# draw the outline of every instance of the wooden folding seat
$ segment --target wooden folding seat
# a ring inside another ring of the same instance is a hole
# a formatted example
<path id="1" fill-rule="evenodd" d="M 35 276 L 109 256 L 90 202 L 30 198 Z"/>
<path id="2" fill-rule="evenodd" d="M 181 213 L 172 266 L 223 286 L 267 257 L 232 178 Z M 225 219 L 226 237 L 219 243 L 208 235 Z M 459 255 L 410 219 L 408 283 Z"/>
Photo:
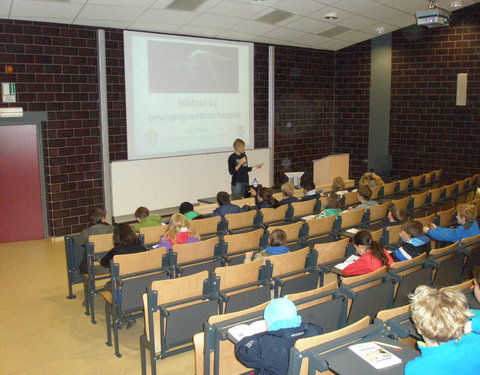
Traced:
<path id="1" fill-rule="evenodd" d="M 387 218 L 388 210 L 390 206 L 390 202 L 386 201 L 385 203 L 380 204 L 376 206 L 372 206 L 366 209 L 366 219 L 364 224 L 370 228 L 375 228 L 379 226 L 377 225 L 382 225 Z"/>
<path id="2" fill-rule="evenodd" d="M 257 214 L 255 210 L 245 212 L 225 215 L 224 219 L 228 233 L 232 233 L 242 231 L 246 231 L 255 229 L 260 227 L 260 223 L 256 223 L 256 218 Z"/>
<path id="3" fill-rule="evenodd" d="M 225 267 L 219 267 L 215 269 L 215 274 L 219 281 L 219 288 L 222 301 L 222 306 L 221 311 L 224 313 L 229 313 L 249 308 L 270 300 L 271 296 L 270 290 L 271 286 L 270 280 L 272 275 L 271 264 L 264 265 L 261 259 L 248 263 Z"/>
<path id="4" fill-rule="evenodd" d="M 411 179 L 410 177 L 408 178 L 402 179 L 397 181 L 398 183 L 398 193 L 403 195 L 408 191 L 410 186 Z"/>
<path id="5" fill-rule="evenodd" d="M 428 258 L 434 264 L 436 269 L 434 270 L 432 286 L 438 288 L 459 284 L 464 266 L 465 254 L 459 251 L 458 242 L 455 243 L 445 247 L 436 249 L 430 251 Z"/>
<path id="6" fill-rule="evenodd" d="M 65 236 L 64 239 L 65 248 L 66 264 L 67 278 L 68 294 L 67 299 L 75 299 L 76 297 L 73 292 L 73 285 L 78 284 L 84 282 L 84 279 L 77 265 L 81 263 L 82 259 L 76 259 L 77 255 L 74 250 L 75 246 L 75 241 L 73 236 Z"/>
<path id="7" fill-rule="evenodd" d="M 412 305 L 406 304 L 401 306 L 385 310 L 379 311 L 374 321 L 377 322 L 383 322 L 387 330 L 391 330 L 391 327 L 397 327 L 404 330 L 404 337 L 398 337 L 398 341 L 416 350 L 417 341 L 423 340 L 421 336 L 417 331 L 411 319 L 410 309 Z M 405 336 L 408 334 L 407 338 Z"/>
<path id="8" fill-rule="evenodd" d="M 310 367 L 309 360 L 310 357 L 306 355 L 291 355 L 297 353 L 303 353 L 309 349 L 320 345 L 349 335 L 360 331 L 370 326 L 370 316 L 365 316 L 360 320 L 350 325 L 332 332 L 326 333 L 321 335 L 297 340 L 291 352 L 290 358 L 299 359 L 299 363 L 294 363 L 290 362 L 289 371 L 294 374 L 306 375 L 310 373 L 309 368 Z M 333 375 L 334 373 L 328 370 L 321 373 L 322 374 Z"/>
<path id="9" fill-rule="evenodd" d="M 383 232 L 381 240 L 381 244 L 385 247 L 389 247 L 394 244 L 400 241 L 400 237 L 399 235 L 402 230 L 402 225 L 398 225 L 390 226 L 385 228 Z"/>
<path id="10" fill-rule="evenodd" d="M 427 185 L 431 185 L 433 180 L 434 176 L 431 171 L 423 174 L 424 180 L 424 184 Z"/>
<path id="11" fill-rule="evenodd" d="M 291 204 L 291 208 L 292 212 L 291 216 L 295 218 L 299 218 L 319 212 L 318 201 L 314 199 L 309 200 L 301 202 L 295 202 Z"/>
<path id="12" fill-rule="evenodd" d="M 462 293 L 466 296 L 468 305 L 470 309 L 479 310 L 480 308 L 480 301 L 477 300 L 474 293 L 474 281 L 473 279 L 469 279 L 461 283 L 452 286 L 448 286 L 441 289 L 446 289 L 458 291 Z"/>
<path id="13" fill-rule="evenodd" d="M 272 224 L 277 223 L 283 222 L 287 221 L 287 215 L 288 205 L 283 205 L 276 208 L 263 208 L 259 210 L 259 217 L 258 222 L 261 222 L 266 227 Z"/>
<path id="14" fill-rule="evenodd" d="M 274 295 L 276 297 L 291 293 L 296 293 L 316 288 L 318 284 L 318 277 L 316 251 L 311 252 L 309 247 L 304 247 L 306 248 L 285 254 L 270 256 L 269 260 L 273 266 Z"/>
<path id="15" fill-rule="evenodd" d="M 411 189 L 416 190 L 418 190 L 421 186 L 425 184 L 425 175 L 423 174 L 421 175 L 415 176 L 411 178 L 411 183 L 410 181 L 411 187 Z"/>
<path id="16" fill-rule="evenodd" d="M 99 266 L 101 264 L 97 260 L 104 255 L 114 247 L 113 233 L 94 235 L 89 236 L 89 241 L 86 245 L 87 261 L 87 274 L 83 275 L 84 279 L 85 301 L 86 315 L 90 315 L 92 324 L 96 324 L 95 317 L 95 312 L 94 299 L 99 291 L 103 290 L 103 282 L 106 282 L 110 275 L 109 271 L 99 274 L 95 274 L 95 266 Z M 102 288 L 97 288 L 96 283 L 102 281 Z"/>
<path id="17" fill-rule="evenodd" d="M 431 285 L 433 271 L 432 264 L 427 261 L 427 253 L 423 253 L 417 257 L 409 260 L 393 263 L 389 270 L 390 273 L 398 277 L 395 287 L 395 293 L 393 305 L 395 307 L 401 306 L 409 303 L 408 295 L 416 290 L 416 288 L 421 285 Z"/>
<path id="18" fill-rule="evenodd" d="M 455 207 L 453 207 L 447 210 L 437 212 L 434 221 L 435 224 L 440 226 L 443 227 L 449 227 L 454 223 L 455 219 L 456 210 Z"/>
<path id="19" fill-rule="evenodd" d="M 358 194 L 355 190 L 355 192 L 348 192 L 344 194 L 345 204 L 346 207 L 358 204 L 360 203 L 358 196 Z"/>
<path id="20" fill-rule="evenodd" d="M 458 187 L 457 183 L 453 183 L 448 185 L 444 185 L 444 189 L 441 200 L 440 201 L 442 204 L 442 210 L 446 210 L 455 206 L 455 199 Z"/>
<path id="21" fill-rule="evenodd" d="M 376 185 L 378 186 L 370 187 L 372 194 L 371 199 L 373 200 L 377 200 L 375 199 L 379 198 L 379 194 L 381 190 L 382 186 L 380 185 Z"/>
<path id="22" fill-rule="evenodd" d="M 121 357 L 119 349 L 119 330 L 126 322 L 143 316 L 143 303 L 142 296 L 148 286 L 154 281 L 167 279 L 170 275 L 170 268 L 168 263 L 167 252 L 166 248 L 160 248 L 138 253 L 119 255 L 115 255 L 112 260 L 110 288 L 99 292 L 105 301 L 105 307 L 107 334 L 107 345 L 112 346 L 112 327 L 115 347 L 115 353 L 117 357 Z"/>
<path id="23" fill-rule="evenodd" d="M 160 240 L 160 239 L 165 233 L 168 227 L 167 225 L 159 225 L 161 226 L 145 227 L 140 228 L 140 234 L 139 239 L 145 246 L 150 247 L 153 245 L 157 244 Z"/>
<path id="24" fill-rule="evenodd" d="M 215 236 L 220 233 L 224 233 L 226 228 L 225 229 L 225 225 L 220 216 L 215 216 L 206 218 L 202 219 L 194 220 L 189 221 L 190 225 L 202 238 L 206 238 L 210 237 Z"/>
<path id="25" fill-rule="evenodd" d="M 469 279 L 473 277 L 472 272 L 475 267 L 480 265 L 480 234 L 472 237 L 461 239 L 460 246 L 465 250 L 466 254 L 466 260 L 464 268 L 462 277 L 462 281 Z"/>
<path id="26" fill-rule="evenodd" d="M 360 209 L 358 210 L 352 210 L 344 211 L 339 214 L 334 226 L 337 236 L 343 231 L 352 228 L 361 227 L 364 221 L 365 209 Z"/>
<path id="27" fill-rule="evenodd" d="M 177 276 L 178 275 L 190 275 L 203 270 L 213 271 L 217 267 L 222 265 L 223 258 L 223 248 L 220 243 L 218 237 L 214 237 L 209 239 L 193 243 L 183 244 L 175 244 L 172 249 L 173 259 L 172 261 L 175 266 Z"/>
<path id="28" fill-rule="evenodd" d="M 389 309 L 379 311 L 376 316 L 376 318 L 384 322 L 395 318 L 409 312 L 411 307 L 410 303 L 405 305 Z"/>
<path id="29" fill-rule="evenodd" d="M 412 194 L 410 197 L 409 203 L 408 204 L 407 211 L 410 216 L 415 215 L 415 212 L 419 211 L 424 214 L 427 212 L 426 201 L 428 195 L 428 191 L 425 191 L 425 192 L 417 194 Z"/>
<path id="30" fill-rule="evenodd" d="M 334 234 L 334 225 L 336 218 L 335 214 L 331 216 L 314 219 L 310 219 L 306 220 L 305 231 L 308 235 L 304 239 L 311 248 L 317 243 L 334 241 L 335 232 Z"/>
<path id="31" fill-rule="evenodd" d="M 434 179 L 433 181 L 438 183 L 443 177 L 443 169 L 440 169 L 432 171 L 433 176 L 434 174 Z"/>
<path id="32" fill-rule="evenodd" d="M 194 334 L 193 339 L 194 352 L 195 368 L 195 375 L 204 375 L 204 346 L 205 336 L 204 332 L 201 332 Z"/>
<path id="33" fill-rule="evenodd" d="M 383 184 L 382 186 L 380 196 L 383 197 L 388 197 L 394 195 L 395 191 L 397 190 L 398 182 L 399 181 L 392 181 L 394 182 Z"/>
<path id="34" fill-rule="evenodd" d="M 409 196 L 403 198 L 394 200 L 391 201 L 391 205 L 403 210 L 407 211 L 410 198 Z"/>
<path id="35" fill-rule="evenodd" d="M 440 201 L 443 193 L 443 187 L 439 187 L 439 188 L 429 190 L 428 193 L 425 205 L 430 212 L 433 212 L 437 210 L 441 205 Z"/>
<path id="36" fill-rule="evenodd" d="M 287 241 L 287 245 L 291 250 L 295 250 L 304 246 L 303 238 L 306 237 L 307 233 L 305 233 L 306 228 L 304 228 L 304 221 L 300 221 L 289 224 L 270 226 L 266 229 L 269 237 L 272 231 L 278 229 L 282 230 L 286 233 Z M 268 246 L 268 243 L 263 243 L 263 246 Z"/>
<path id="37" fill-rule="evenodd" d="M 387 273 L 387 268 L 385 266 L 378 270 L 364 275 L 348 277 L 343 278 L 340 287 L 345 289 L 347 294 L 353 292 L 349 297 L 349 309 L 348 313 L 347 324 L 357 321 L 367 315 L 371 316 L 375 316 L 378 311 L 392 307 L 393 300 L 394 286 L 395 279 Z"/>
<path id="38" fill-rule="evenodd" d="M 426 226 L 428 227 L 434 220 L 436 216 L 436 214 L 432 213 L 434 214 L 432 214 L 428 216 L 415 218 L 415 220 L 420 222 L 423 225 L 421 226 Z"/>
<path id="39" fill-rule="evenodd" d="M 225 235 L 222 240 L 225 247 L 224 254 L 225 260 L 229 265 L 233 265 L 243 263 L 245 257 L 245 253 L 251 251 L 255 252 L 260 250 L 262 238 L 264 234 L 264 229 L 259 229 L 254 231 L 244 233 Z"/>
<path id="40" fill-rule="evenodd" d="M 140 350 L 142 375 L 146 375 L 146 353 L 148 349 L 151 366 L 151 374 L 156 375 L 156 361 L 169 355 L 192 349 L 192 338 L 194 334 L 202 331 L 204 324 L 210 316 L 218 314 L 219 303 L 216 287 L 218 280 L 210 279 L 206 270 L 192 275 L 173 279 L 154 281 L 151 286 L 143 296 L 145 315 L 145 334 L 140 337 Z"/>
<path id="41" fill-rule="evenodd" d="M 212 203 L 210 204 L 206 203 L 202 203 L 200 204 L 195 206 L 194 209 L 197 212 L 202 215 L 208 215 L 212 214 L 214 210 L 218 207 L 218 204 L 216 203 Z M 200 220 L 202 219 L 198 219 L 196 220 Z"/>
<path id="42" fill-rule="evenodd" d="M 336 264 L 343 262 L 346 256 L 347 248 L 350 242 L 349 238 L 346 238 L 333 242 L 316 244 L 314 248 L 317 252 L 317 266 L 319 270 L 319 278 L 320 286 L 324 285 L 325 279 L 326 274 L 330 273 L 330 267 Z"/>

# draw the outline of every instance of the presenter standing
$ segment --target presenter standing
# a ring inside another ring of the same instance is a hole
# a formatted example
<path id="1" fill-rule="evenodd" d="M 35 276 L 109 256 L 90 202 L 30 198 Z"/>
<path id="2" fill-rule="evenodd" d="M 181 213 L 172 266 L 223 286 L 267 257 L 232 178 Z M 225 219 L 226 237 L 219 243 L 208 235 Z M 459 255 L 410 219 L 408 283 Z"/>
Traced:
<path id="1" fill-rule="evenodd" d="M 232 186 L 232 194 L 245 194 L 246 191 L 249 185 L 249 179 L 248 172 L 249 172 L 255 169 L 261 168 L 263 164 L 258 164 L 252 167 L 248 167 L 248 159 L 245 153 L 245 142 L 240 139 L 236 139 L 233 144 L 234 152 L 229 156 L 228 161 L 228 166 L 229 172 L 232 176 L 231 184 Z"/>

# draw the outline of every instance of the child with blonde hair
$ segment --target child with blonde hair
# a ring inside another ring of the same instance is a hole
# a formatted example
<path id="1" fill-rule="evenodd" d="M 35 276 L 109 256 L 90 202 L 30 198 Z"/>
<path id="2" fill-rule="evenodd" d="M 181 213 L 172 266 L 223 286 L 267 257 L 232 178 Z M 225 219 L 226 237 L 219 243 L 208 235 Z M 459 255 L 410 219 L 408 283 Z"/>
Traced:
<path id="1" fill-rule="evenodd" d="M 367 172 L 361 177 L 359 181 L 359 185 L 365 185 L 369 187 L 381 186 L 385 183 L 384 182 L 381 177 L 376 174 L 372 172 Z"/>
<path id="2" fill-rule="evenodd" d="M 424 342 L 417 342 L 421 355 L 406 365 L 405 370 L 405 375 L 428 375 L 432 374 L 439 375 L 467 375 L 480 373 L 480 319 L 478 315 L 468 309 L 466 296 L 459 292 L 446 288 L 438 290 L 427 286 L 419 286 L 411 297 L 411 316 L 418 333 L 422 335 Z M 473 315 L 476 315 L 471 321 L 471 333 L 466 333 L 467 322 Z"/>
<path id="3" fill-rule="evenodd" d="M 284 198 L 280 201 L 281 206 L 282 205 L 289 204 L 296 202 L 300 201 L 299 200 L 298 198 L 294 196 L 294 187 L 292 183 L 288 182 L 285 182 L 281 187 L 281 191 Z"/>
<path id="4" fill-rule="evenodd" d="M 188 220 L 181 214 L 174 214 L 171 218 L 166 231 L 164 235 L 160 238 L 159 242 L 155 248 L 166 247 L 168 251 L 172 250 L 174 244 L 179 244 L 192 243 L 200 241 L 200 237 L 198 234 L 191 226 Z"/>
<path id="5" fill-rule="evenodd" d="M 454 243 L 455 242 L 460 241 L 465 238 L 472 237 L 480 234 L 480 230 L 477 220 L 477 208 L 475 204 L 470 203 L 468 204 L 461 204 L 457 206 L 456 215 L 456 219 L 459 226 L 454 229 L 440 227 L 432 223 L 430 227 L 424 226 L 423 229 L 424 233 L 435 240 Z"/>

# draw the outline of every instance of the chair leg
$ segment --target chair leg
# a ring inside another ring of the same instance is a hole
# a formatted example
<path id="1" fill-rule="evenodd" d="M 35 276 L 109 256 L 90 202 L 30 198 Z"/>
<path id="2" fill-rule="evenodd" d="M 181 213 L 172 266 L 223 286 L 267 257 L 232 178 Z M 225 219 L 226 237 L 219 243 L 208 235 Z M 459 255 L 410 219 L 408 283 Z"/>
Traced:
<path id="1" fill-rule="evenodd" d="M 73 294 L 73 272 L 75 272 L 71 269 L 70 268 L 67 272 L 68 288 L 68 296 L 65 298 L 70 299 L 75 299 L 76 297 L 77 296 Z"/>
<path id="2" fill-rule="evenodd" d="M 119 328 L 118 330 L 119 323 L 119 319 L 114 317 L 113 325 L 113 329 L 115 350 L 115 355 L 119 358 L 123 357 L 122 356 L 119 350 Z"/>
<path id="3" fill-rule="evenodd" d="M 145 347 L 143 344 L 142 340 L 142 336 L 140 336 L 140 348 L 141 366 L 141 371 L 142 375 L 146 375 L 146 358 Z"/>
<path id="4" fill-rule="evenodd" d="M 92 324 L 96 324 L 97 323 L 95 319 L 94 301 L 95 293 L 93 289 L 91 287 L 90 290 L 88 294 L 90 310 L 91 322 Z"/>
<path id="5" fill-rule="evenodd" d="M 90 305 L 89 292 L 89 288 L 87 287 L 87 283 L 88 282 L 84 281 L 84 295 L 85 311 L 85 315 L 90 315 Z"/>
<path id="6" fill-rule="evenodd" d="M 112 346 L 111 333 L 112 324 L 112 320 L 110 314 L 108 310 L 107 303 L 105 303 L 105 314 L 106 320 L 107 336 L 107 340 L 106 345 L 108 346 Z"/>
<path id="7" fill-rule="evenodd" d="M 150 351 L 151 370 L 151 375 L 157 375 L 156 362 L 155 355 L 156 354 Z"/>

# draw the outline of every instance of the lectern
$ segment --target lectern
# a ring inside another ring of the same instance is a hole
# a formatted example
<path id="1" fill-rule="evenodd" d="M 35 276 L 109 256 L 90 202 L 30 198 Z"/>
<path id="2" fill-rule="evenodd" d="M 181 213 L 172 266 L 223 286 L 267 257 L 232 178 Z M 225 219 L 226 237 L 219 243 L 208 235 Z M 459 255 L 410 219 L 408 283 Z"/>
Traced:
<path id="1" fill-rule="evenodd" d="M 323 186 L 331 186 L 334 178 L 338 176 L 343 178 L 347 186 L 353 185 L 353 181 L 349 179 L 349 154 L 336 154 L 334 155 L 330 155 L 317 160 L 313 160 L 313 171 L 314 182 L 317 189 Z"/>

